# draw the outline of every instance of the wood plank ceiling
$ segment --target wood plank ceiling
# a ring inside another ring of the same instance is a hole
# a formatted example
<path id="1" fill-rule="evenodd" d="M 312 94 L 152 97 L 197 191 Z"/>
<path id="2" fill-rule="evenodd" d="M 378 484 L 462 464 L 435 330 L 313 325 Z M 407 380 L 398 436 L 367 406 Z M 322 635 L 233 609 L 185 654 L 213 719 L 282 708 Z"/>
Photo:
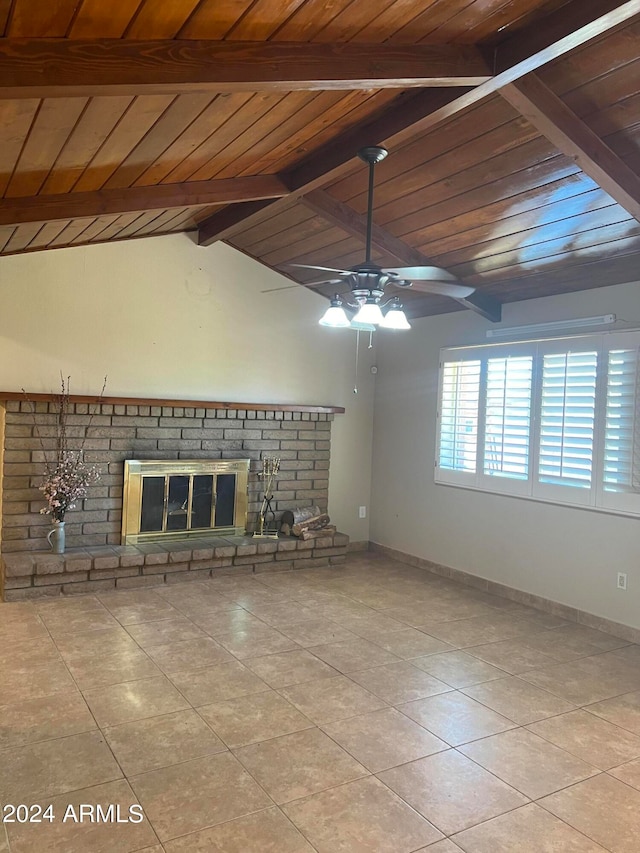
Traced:
<path id="1" fill-rule="evenodd" d="M 479 310 L 505 302 L 637 280 L 640 253 L 640 0 L 325 0 L 0 0 L 0 254 L 7 254 L 197 230 L 202 248 L 220 238 L 303 285 L 317 277 L 289 266 L 294 263 L 347 267 L 363 260 L 363 216 L 366 211 L 366 169 L 354 155 L 361 144 L 387 144 L 391 155 L 376 170 L 374 260 L 385 265 L 432 262 L 477 288 Z M 450 299 L 407 292 L 402 299 L 413 317 L 461 309 Z M 316 288 L 330 297 L 336 286 Z"/>

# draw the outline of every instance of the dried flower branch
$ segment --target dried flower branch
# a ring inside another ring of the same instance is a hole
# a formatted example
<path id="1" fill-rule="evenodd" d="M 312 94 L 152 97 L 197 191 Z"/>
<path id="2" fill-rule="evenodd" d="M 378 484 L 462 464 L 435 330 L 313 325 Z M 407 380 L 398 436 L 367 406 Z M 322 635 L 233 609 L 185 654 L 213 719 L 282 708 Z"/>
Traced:
<path id="1" fill-rule="evenodd" d="M 70 405 L 70 377 L 64 378 L 61 374 L 61 392 L 55 396 L 53 403 L 55 415 L 55 447 L 52 458 L 46 447 L 39 429 L 35 415 L 35 408 L 23 389 L 25 396 L 31 407 L 35 433 L 39 440 L 42 450 L 46 473 L 40 488 L 48 504 L 39 511 L 51 515 L 56 523 L 63 522 L 67 510 L 75 508 L 76 502 L 86 496 L 89 486 L 98 480 L 100 475 L 96 467 L 87 465 L 84 460 L 84 446 L 96 409 L 90 410 L 88 422 L 78 448 L 70 449 L 67 430 Z M 97 406 L 104 395 L 107 379 L 105 378 Z"/>

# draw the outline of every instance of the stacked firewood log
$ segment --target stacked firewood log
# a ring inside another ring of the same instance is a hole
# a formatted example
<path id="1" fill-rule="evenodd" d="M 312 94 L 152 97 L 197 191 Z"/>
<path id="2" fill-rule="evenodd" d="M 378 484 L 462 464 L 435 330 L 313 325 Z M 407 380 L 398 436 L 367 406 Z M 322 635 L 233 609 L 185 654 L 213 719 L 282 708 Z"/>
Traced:
<path id="1" fill-rule="evenodd" d="M 336 526 L 330 524 L 330 517 L 317 506 L 297 508 L 291 513 L 283 514 L 281 528 L 281 532 L 287 535 L 293 535 L 305 540 L 321 537 L 336 532 Z"/>

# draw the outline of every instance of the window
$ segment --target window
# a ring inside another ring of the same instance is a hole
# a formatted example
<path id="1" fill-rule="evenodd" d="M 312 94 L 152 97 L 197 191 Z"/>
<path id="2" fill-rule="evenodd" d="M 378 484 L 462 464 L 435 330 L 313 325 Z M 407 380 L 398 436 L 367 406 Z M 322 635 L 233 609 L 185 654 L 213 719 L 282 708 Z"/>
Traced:
<path id="1" fill-rule="evenodd" d="M 445 349 L 441 355 L 436 482 L 574 505 L 640 515 L 640 332 L 618 332 L 532 342 Z"/>

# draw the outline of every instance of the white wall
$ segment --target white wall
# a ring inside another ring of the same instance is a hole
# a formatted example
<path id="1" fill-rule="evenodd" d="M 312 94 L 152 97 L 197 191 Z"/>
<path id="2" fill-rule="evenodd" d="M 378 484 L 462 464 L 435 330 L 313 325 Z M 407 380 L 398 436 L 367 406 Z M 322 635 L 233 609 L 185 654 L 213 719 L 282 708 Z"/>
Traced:
<path id="1" fill-rule="evenodd" d="M 335 416 L 332 432 L 329 511 L 338 528 L 357 540 L 369 539 L 369 520 L 358 519 L 358 507 L 369 503 L 374 384 L 369 369 L 369 353 L 363 352 L 358 396 L 353 394 L 354 332 L 324 329 L 316 324 L 327 303 L 321 297 L 300 287 L 265 295 L 261 291 L 291 284 L 287 280 L 222 243 L 201 249 L 186 234 L 126 242 L 56 250 L 0 258 L 0 390 L 57 391 L 60 373 L 71 376 L 73 393 L 99 393 L 104 374 L 108 375 L 107 395 L 344 406 L 347 414 Z"/>
<path id="2" fill-rule="evenodd" d="M 376 386 L 371 539 L 387 546 L 549 598 L 634 627 L 640 627 L 640 519 L 588 511 L 443 486 L 434 484 L 435 441 L 439 350 L 443 346 L 486 343 L 485 331 L 491 324 L 469 311 L 415 320 L 411 331 L 391 336 L 380 335 Z M 509 325 L 609 313 L 640 327 L 640 284 L 628 284 L 504 306 L 503 325 Z M 628 572 L 628 592 L 616 590 L 616 572 Z"/>

